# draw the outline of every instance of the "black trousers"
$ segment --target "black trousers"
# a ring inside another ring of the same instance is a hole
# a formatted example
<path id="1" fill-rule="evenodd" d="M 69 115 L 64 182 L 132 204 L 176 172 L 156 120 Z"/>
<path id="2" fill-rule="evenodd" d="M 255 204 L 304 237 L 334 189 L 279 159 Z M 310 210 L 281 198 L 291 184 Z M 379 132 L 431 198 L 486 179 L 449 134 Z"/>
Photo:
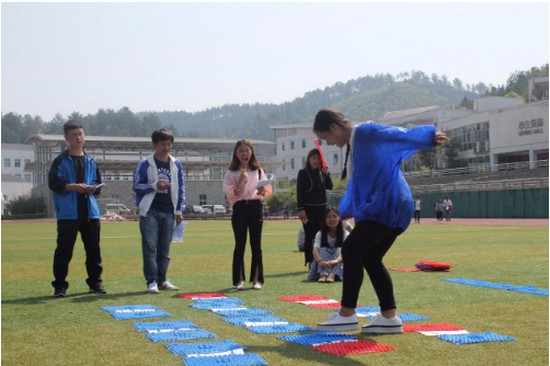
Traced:
<path id="1" fill-rule="evenodd" d="M 378 298 L 380 307 L 382 311 L 388 310 L 396 308 L 392 281 L 388 271 L 382 262 L 383 258 L 401 231 L 399 228 L 392 228 L 377 222 L 367 221 L 357 222 L 351 233 L 344 242 L 342 248 L 342 252 L 344 267 L 343 291 L 341 304 L 343 307 L 356 308 L 359 294 L 364 278 L 363 268 L 366 270 Z"/>
<path id="2" fill-rule="evenodd" d="M 86 259 L 85 263 L 88 277 L 86 280 L 88 286 L 92 287 L 99 283 L 102 283 L 101 275 L 103 270 L 100 249 L 100 219 L 82 219 L 80 220 L 58 220 L 57 225 L 57 246 L 54 253 L 53 268 L 54 280 L 51 285 L 57 288 L 68 288 L 69 284 L 66 280 L 78 232 L 80 232 L 86 255 Z"/>
<path id="3" fill-rule="evenodd" d="M 313 252 L 313 242 L 317 233 L 320 229 L 323 221 L 326 208 L 326 205 L 318 206 L 311 206 L 305 205 L 305 212 L 309 221 L 304 225 L 305 239 L 304 245 L 305 265 L 314 261 Z"/>
<path id="4" fill-rule="evenodd" d="M 231 221 L 235 240 L 235 246 L 233 254 L 232 275 L 233 286 L 238 285 L 240 281 L 246 281 L 245 273 L 244 256 L 248 232 L 250 236 L 250 243 L 252 254 L 250 276 L 251 282 L 257 276 L 258 282 L 264 284 L 261 242 L 261 237 L 263 225 L 263 204 L 258 200 L 237 201 L 233 207 L 233 212 Z"/>

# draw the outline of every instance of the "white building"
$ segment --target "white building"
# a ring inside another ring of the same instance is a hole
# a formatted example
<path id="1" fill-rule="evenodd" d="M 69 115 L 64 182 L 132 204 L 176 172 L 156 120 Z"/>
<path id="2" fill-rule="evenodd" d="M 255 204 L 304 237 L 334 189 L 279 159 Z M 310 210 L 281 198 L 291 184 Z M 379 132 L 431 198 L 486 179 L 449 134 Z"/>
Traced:
<path id="1" fill-rule="evenodd" d="M 313 123 L 303 123 L 301 124 L 295 124 L 271 126 L 275 133 L 276 141 L 276 155 L 270 159 L 273 163 L 274 171 L 275 176 L 280 179 L 296 180 L 299 170 L 305 167 L 307 155 L 310 150 L 316 147 L 315 142 L 316 137 L 313 131 Z M 320 140 L 322 151 L 330 172 L 339 175 L 343 167 L 342 154 L 342 149 L 335 146 L 329 146 Z"/>
<path id="2" fill-rule="evenodd" d="M 1 146 L 1 158 L 2 162 L 1 169 L 1 211 L 4 215 L 8 211 L 7 204 L 10 201 L 20 196 L 31 195 L 31 191 L 33 187 L 34 175 L 32 169 L 34 161 L 34 149 L 32 145 L 3 143 Z"/>

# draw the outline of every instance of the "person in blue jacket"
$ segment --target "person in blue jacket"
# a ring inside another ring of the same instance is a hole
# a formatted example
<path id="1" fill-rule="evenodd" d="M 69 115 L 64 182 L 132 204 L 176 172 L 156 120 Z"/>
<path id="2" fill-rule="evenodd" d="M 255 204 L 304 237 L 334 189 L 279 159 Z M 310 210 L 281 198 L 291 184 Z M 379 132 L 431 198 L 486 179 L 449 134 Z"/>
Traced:
<path id="1" fill-rule="evenodd" d="M 101 175 L 95 161 L 84 152 L 85 135 L 82 123 L 76 120 L 70 120 L 64 124 L 64 137 L 69 147 L 55 158 L 49 171 L 48 178 L 48 186 L 53 192 L 53 196 L 57 221 L 57 245 L 54 253 L 53 268 L 54 279 L 52 283 L 55 297 L 65 297 L 69 284 L 66 280 L 78 232 L 80 233 L 86 254 L 86 268 L 88 277 L 86 281 L 90 293 L 105 294 L 101 276 L 103 271 L 100 247 L 100 210 L 95 196 L 100 193 Z"/>
<path id="2" fill-rule="evenodd" d="M 342 178 L 347 176 L 347 164 L 349 159 L 351 176 L 345 193 L 338 208 L 342 219 L 353 217 L 356 225 L 342 246 L 342 252 L 344 267 L 343 290 L 340 311 L 330 315 L 325 322 L 319 323 L 317 329 L 323 331 L 350 331 L 358 329 L 358 322 L 355 310 L 364 275 L 363 268 L 366 270 L 379 301 L 381 313 L 361 329 L 365 333 L 377 333 L 381 334 L 402 332 L 402 321 L 397 315 L 392 280 L 382 260 L 398 236 L 404 232 L 410 224 L 414 209 L 412 194 L 401 172 L 401 163 L 420 149 L 430 148 L 448 141 L 447 136 L 433 126 L 426 125 L 413 127 L 409 129 L 367 122 L 355 126 L 339 112 L 331 109 L 323 109 L 316 114 L 313 129 L 318 138 L 325 140 L 328 144 L 347 148 Z"/>
<path id="3" fill-rule="evenodd" d="M 165 128 L 161 128 L 154 131 L 151 136 L 154 148 L 154 153 L 139 162 L 136 167 L 133 179 L 133 190 L 136 195 L 136 204 L 139 210 L 140 220 L 139 224 L 142 240 L 143 271 L 147 286 L 147 292 L 153 294 L 158 293 L 162 290 L 179 290 L 166 277 L 170 260 L 169 255 L 174 227 L 174 222 L 179 225 L 183 221 L 182 212 L 185 199 L 183 168 L 181 162 L 170 154 L 174 141 L 174 137 L 171 131 Z"/>

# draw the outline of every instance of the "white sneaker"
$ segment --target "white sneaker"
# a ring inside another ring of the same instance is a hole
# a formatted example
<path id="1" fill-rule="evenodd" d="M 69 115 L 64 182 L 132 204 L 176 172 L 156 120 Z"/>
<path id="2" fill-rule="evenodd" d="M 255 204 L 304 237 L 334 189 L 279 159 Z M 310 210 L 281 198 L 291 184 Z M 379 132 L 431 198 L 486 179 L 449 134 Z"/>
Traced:
<path id="1" fill-rule="evenodd" d="M 368 324 L 362 327 L 362 332 L 372 334 L 392 334 L 403 333 L 402 322 L 398 316 L 394 316 L 393 318 L 386 318 L 380 314 L 379 314 Z"/>
<path id="2" fill-rule="evenodd" d="M 357 314 L 355 313 L 351 316 L 346 317 L 340 316 L 338 312 L 329 315 L 326 321 L 318 324 L 316 330 L 321 331 L 353 331 L 358 329 L 358 323 Z"/>
<path id="3" fill-rule="evenodd" d="M 244 290 L 245 286 L 244 287 L 244 282 L 240 282 L 239 284 L 234 287 L 238 290 Z"/>
<path id="4" fill-rule="evenodd" d="M 160 292 L 158 286 L 156 282 L 152 282 L 148 284 L 147 292 L 151 294 L 158 294 Z"/>
<path id="5" fill-rule="evenodd" d="M 172 284 L 170 281 L 167 280 L 163 282 L 159 288 L 159 290 L 171 290 L 173 291 L 178 290 L 178 287 Z"/>
<path id="6" fill-rule="evenodd" d="M 255 282 L 253 285 L 253 289 L 254 289 L 258 290 L 262 288 L 262 284 L 258 282 Z"/>

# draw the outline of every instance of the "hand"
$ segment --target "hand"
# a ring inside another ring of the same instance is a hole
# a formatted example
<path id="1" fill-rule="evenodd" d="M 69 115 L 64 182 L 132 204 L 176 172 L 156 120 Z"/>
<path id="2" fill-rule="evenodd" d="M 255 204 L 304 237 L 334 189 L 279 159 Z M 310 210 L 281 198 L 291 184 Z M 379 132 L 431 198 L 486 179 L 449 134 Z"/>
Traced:
<path id="1" fill-rule="evenodd" d="M 158 180 L 156 186 L 159 191 L 164 190 L 170 189 L 171 185 L 171 184 L 166 182 L 162 180 Z"/>
<path id="2" fill-rule="evenodd" d="M 259 187 L 261 188 L 257 188 L 257 195 L 264 197 L 265 197 L 266 192 L 264 187 Z"/>
<path id="3" fill-rule="evenodd" d="M 241 181 L 246 184 L 248 180 L 248 171 L 245 169 L 241 169 L 241 173 L 239 179 Z"/>
<path id="4" fill-rule="evenodd" d="M 306 210 L 301 210 L 299 211 L 298 212 L 298 217 L 303 224 L 306 224 L 308 221 L 307 215 L 305 211 Z"/>
<path id="5" fill-rule="evenodd" d="M 438 146 L 442 146 L 445 142 L 449 142 L 449 139 L 444 132 L 440 131 L 436 131 L 434 140 L 437 147 Z"/>
<path id="6" fill-rule="evenodd" d="M 86 186 L 85 192 L 90 194 L 94 194 L 96 191 L 97 190 L 96 187 L 92 186 Z"/>
<path id="7" fill-rule="evenodd" d="M 176 225 L 179 225 L 183 220 L 183 216 L 181 215 L 176 215 Z"/>

